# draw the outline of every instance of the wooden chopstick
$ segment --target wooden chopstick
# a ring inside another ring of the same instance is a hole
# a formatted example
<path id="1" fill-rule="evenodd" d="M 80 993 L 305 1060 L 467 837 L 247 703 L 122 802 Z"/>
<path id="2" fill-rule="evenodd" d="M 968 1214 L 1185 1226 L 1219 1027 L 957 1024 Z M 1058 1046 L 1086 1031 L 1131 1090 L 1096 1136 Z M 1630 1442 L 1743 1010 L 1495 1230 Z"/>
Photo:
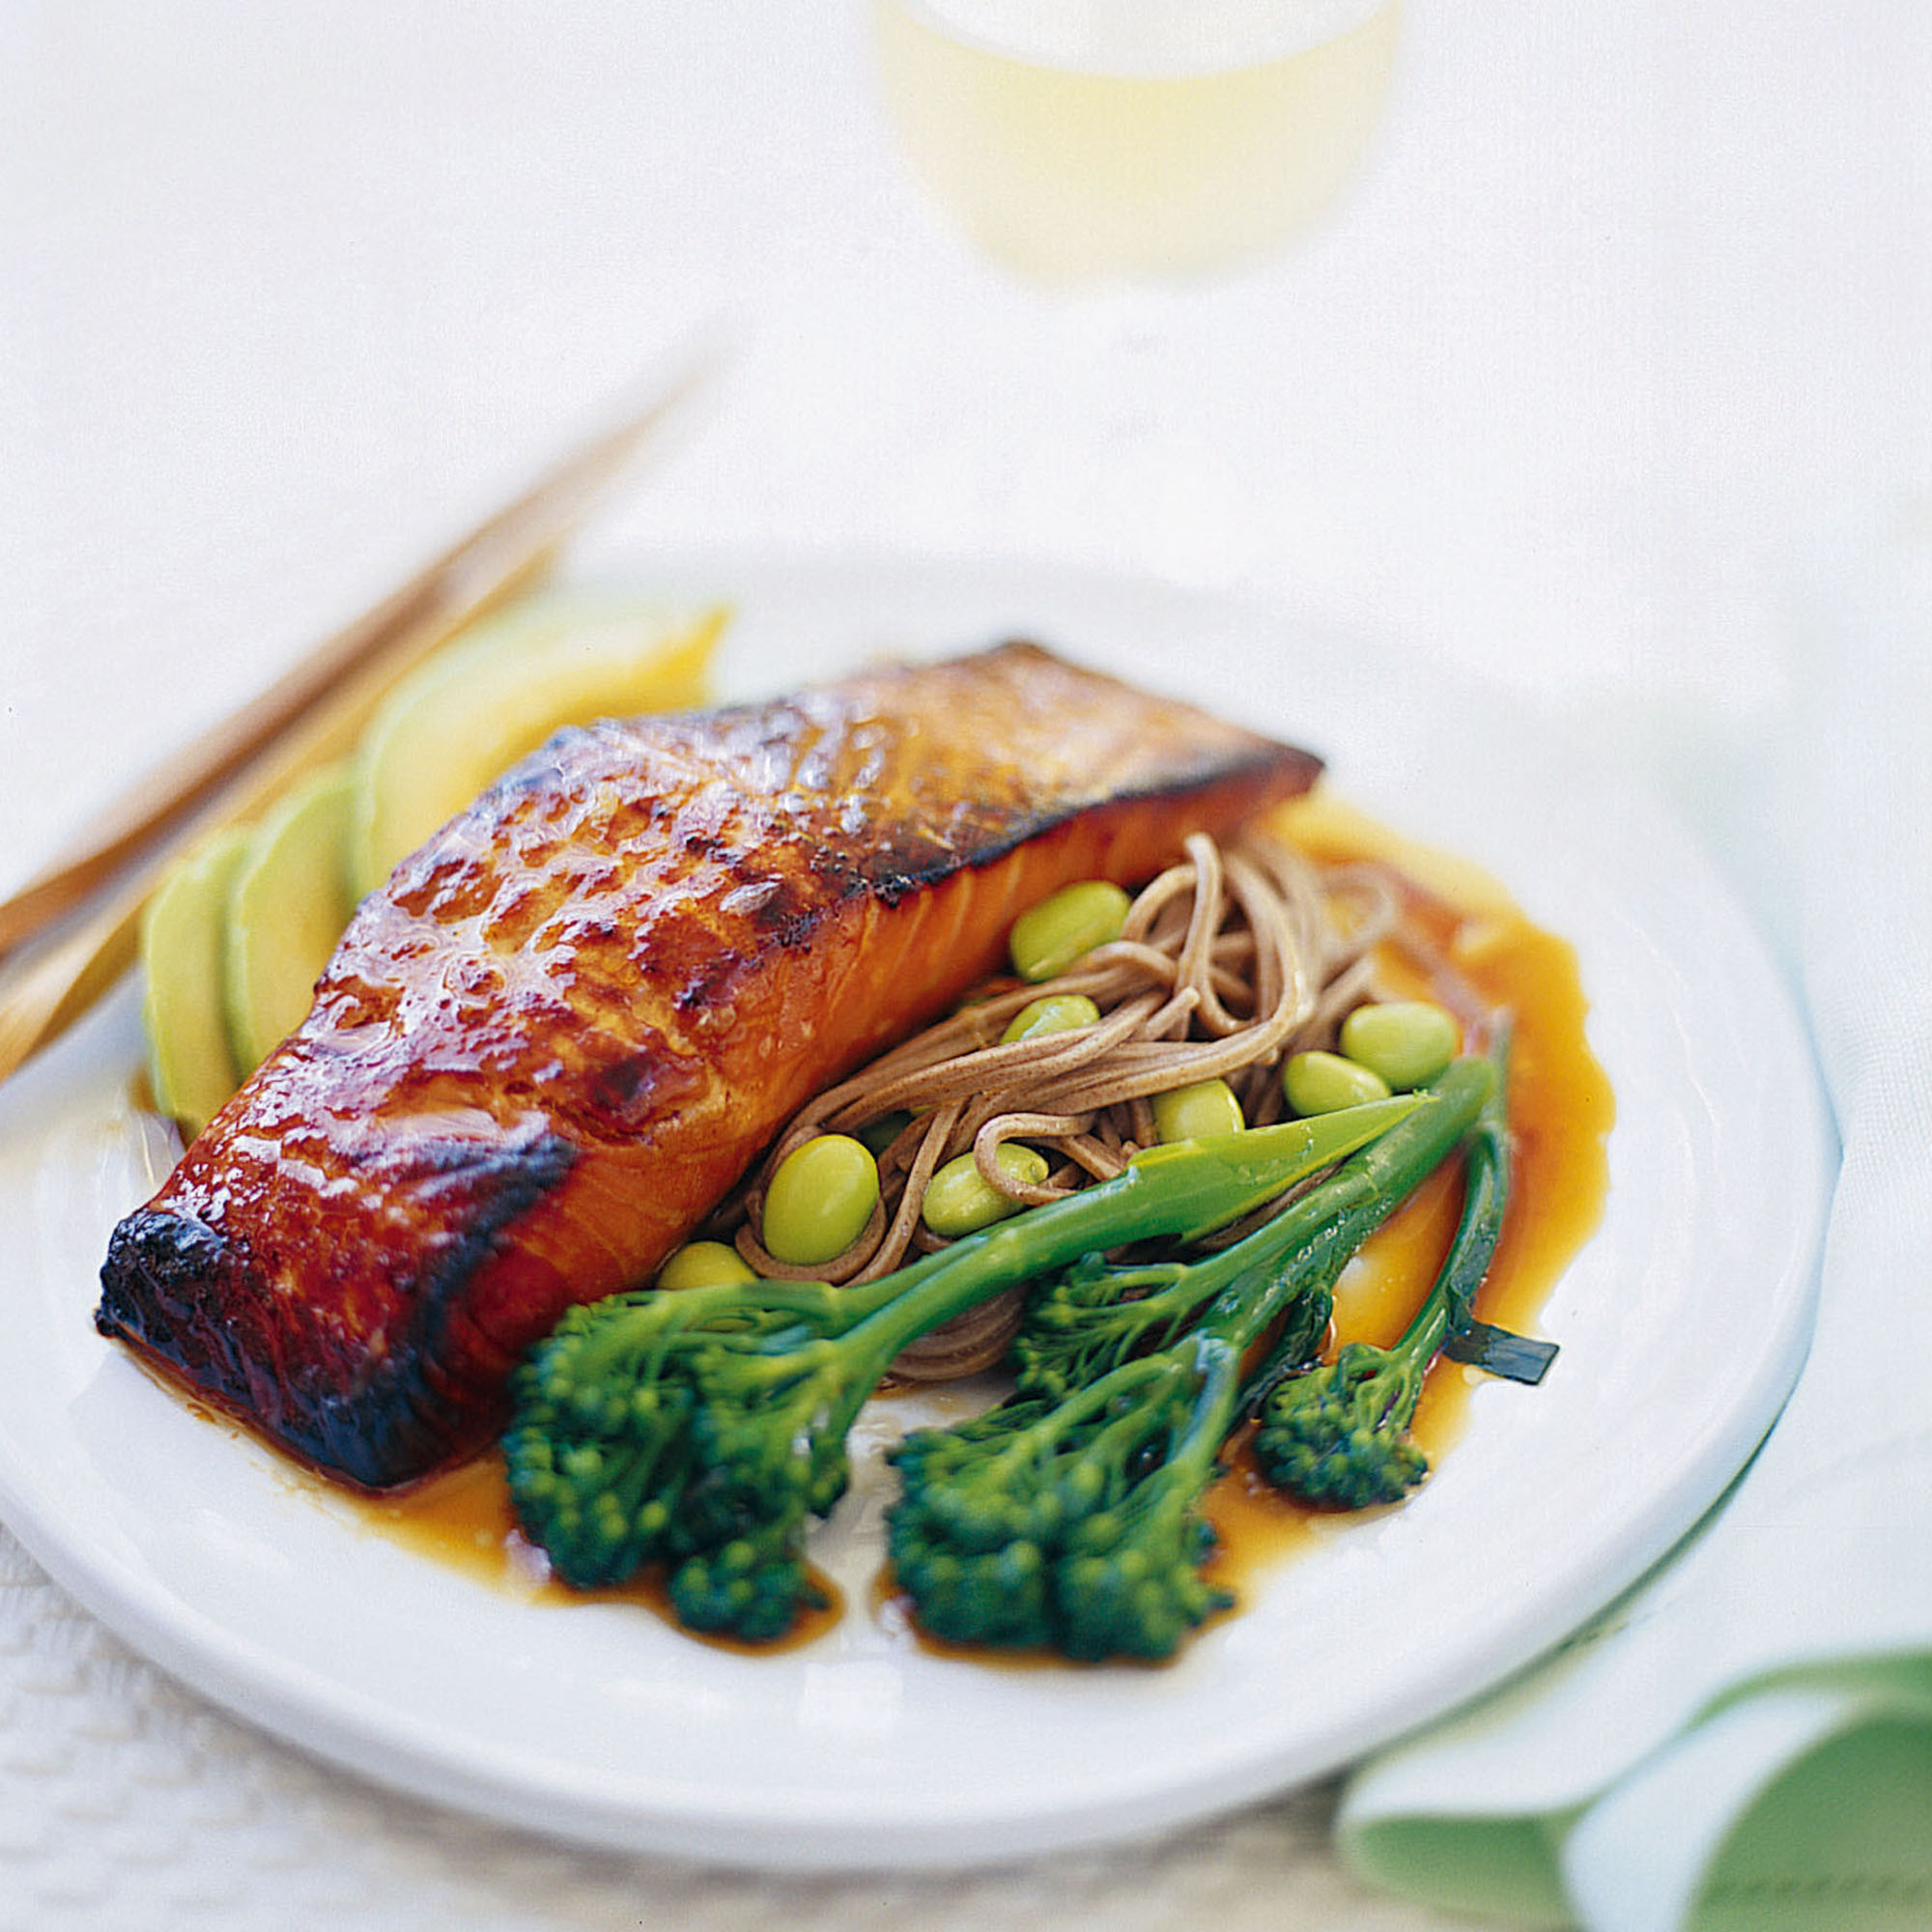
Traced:
<path id="1" fill-rule="evenodd" d="M 410 649 L 396 657 L 382 655 L 348 676 L 213 795 L 205 810 L 184 822 L 179 838 L 159 838 L 138 851 L 97 895 L 40 945 L 23 947 L 0 970 L 0 1083 L 85 1014 L 135 962 L 146 903 L 185 844 L 226 824 L 247 822 L 303 775 L 350 752 L 387 692 L 422 654 L 454 634 L 497 598 L 485 597 L 453 607 L 435 620 L 421 622 L 405 633 Z M 541 573 L 550 554 L 546 548 L 500 587 L 505 597 Z"/>
<path id="2" fill-rule="evenodd" d="M 220 789 L 282 738 L 331 693 L 373 664 L 387 664 L 395 676 L 436 647 L 463 620 L 484 611 L 512 582 L 527 582 L 533 559 L 553 553 L 646 438 L 690 397 L 716 365 L 715 348 L 691 355 L 670 383 L 655 384 L 647 402 L 574 449 L 518 497 L 462 538 L 357 619 L 326 639 L 260 696 L 197 737 L 133 786 L 91 826 L 62 859 L 0 905 L 0 958 L 75 911 L 142 852 L 193 819 Z"/>
<path id="3" fill-rule="evenodd" d="M 301 775 L 349 751 L 384 697 L 402 676 L 465 624 L 541 576 L 595 500 L 647 438 L 696 393 L 717 365 L 715 351 L 692 359 L 641 408 L 574 450 L 528 489 L 344 631 L 332 636 L 261 697 L 193 742 L 105 815 L 85 846 L 0 906 L 0 952 L 26 950 L 0 970 L 0 1082 L 56 1038 L 114 984 L 136 957 L 141 914 L 156 885 L 185 843 L 224 823 L 245 822 Z M 66 919 L 71 926 L 26 949 Z"/>

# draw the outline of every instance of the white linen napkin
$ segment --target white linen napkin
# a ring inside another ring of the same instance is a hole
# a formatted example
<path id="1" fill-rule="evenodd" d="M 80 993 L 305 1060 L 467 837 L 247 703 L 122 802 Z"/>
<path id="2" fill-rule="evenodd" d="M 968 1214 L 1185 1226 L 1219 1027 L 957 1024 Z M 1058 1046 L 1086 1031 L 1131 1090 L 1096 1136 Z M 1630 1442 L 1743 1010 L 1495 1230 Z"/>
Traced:
<path id="1" fill-rule="evenodd" d="M 1889 511 L 1825 548 L 1794 598 L 1795 700 L 1789 725 L 1725 815 L 1737 878 L 1793 958 L 1843 1150 L 1825 1248 L 1818 1330 L 1796 1391 L 1755 1460 L 1687 1545 L 1593 1625 L 1497 1694 L 1372 1761 L 1351 1779 L 1337 1823 L 1342 1855 L 1370 1881 L 1454 1909 L 1601 1932 L 1921 1932 L 1932 1923 L 1932 514 Z"/>

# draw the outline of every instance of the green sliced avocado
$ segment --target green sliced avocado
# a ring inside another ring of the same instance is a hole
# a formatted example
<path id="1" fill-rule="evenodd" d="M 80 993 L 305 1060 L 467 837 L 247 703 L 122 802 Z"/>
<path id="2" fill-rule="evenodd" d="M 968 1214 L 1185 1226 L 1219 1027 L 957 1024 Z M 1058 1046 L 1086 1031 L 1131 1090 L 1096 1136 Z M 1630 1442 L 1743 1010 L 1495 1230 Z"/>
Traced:
<path id="1" fill-rule="evenodd" d="M 372 723 L 359 747 L 348 841 L 348 891 L 356 900 L 384 882 L 392 868 L 512 765 L 564 724 L 696 704 L 702 700 L 710 654 L 729 612 L 724 607 L 674 611 L 611 591 L 565 589 L 536 595 L 482 621 L 397 687 Z"/>
<path id="2" fill-rule="evenodd" d="M 252 831 L 230 881 L 226 904 L 225 1008 L 227 1032 L 235 1067 L 243 1078 L 306 1016 L 316 981 L 331 954 L 352 911 L 345 871 L 345 851 L 355 777 L 347 760 L 326 767 L 287 795 Z"/>
<path id="3" fill-rule="evenodd" d="M 220 832 L 183 858 L 160 882 L 143 916 L 139 953 L 144 970 L 143 1019 L 148 1050 L 148 1070 L 156 1103 L 192 1139 L 235 1090 L 239 1078 L 226 1029 L 224 993 L 226 913 L 230 884 L 248 838 L 243 828 Z"/>

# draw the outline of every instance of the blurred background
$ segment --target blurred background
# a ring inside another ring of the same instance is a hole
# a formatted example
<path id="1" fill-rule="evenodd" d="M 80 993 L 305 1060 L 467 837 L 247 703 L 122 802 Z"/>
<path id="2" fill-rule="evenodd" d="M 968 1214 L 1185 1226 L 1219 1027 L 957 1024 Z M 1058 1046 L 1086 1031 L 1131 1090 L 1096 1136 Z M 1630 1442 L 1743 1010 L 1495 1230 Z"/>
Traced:
<path id="1" fill-rule="evenodd" d="M 0 885 L 23 878 L 97 801 L 194 724 L 229 707 L 509 490 L 692 327 L 722 318 L 739 353 L 710 410 L 599 526 L 599 542 L 641 555 L 697 545 L 1059 556 L 1263 593 L 1391 636 L 1544 700 L 1611 718 L 1631 690 L 1699 711 L 1775 702 L 1779 672 L 1769 612 L 1791 536 L 1849 494 L 1918 483 L 1931 462 L 1932 15 L 1880 0 L 1823 13 L 1794 0 L 1552 9 L 1539 0 L 1405 0 L 1384 111 L 1342 197 L 1284 252 L 1183 285 L 1042 284 L 983 256 L 912 171 L 882 99 L 874 11 L 858 0 L 800 10 L 724 0 L 697 9 L 373 0 L 275 8 L 94 1 L 11 7 L 0 21 L 0 136 L 7 242 L 0 522 L 0 765 L 11 820 Z"/>

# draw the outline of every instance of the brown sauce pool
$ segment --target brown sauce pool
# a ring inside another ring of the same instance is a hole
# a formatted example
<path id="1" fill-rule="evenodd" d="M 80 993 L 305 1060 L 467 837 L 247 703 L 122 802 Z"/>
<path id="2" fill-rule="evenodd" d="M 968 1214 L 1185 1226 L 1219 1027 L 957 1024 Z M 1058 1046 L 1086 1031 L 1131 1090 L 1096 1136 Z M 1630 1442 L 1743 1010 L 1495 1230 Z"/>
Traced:
<path id="1" fill-rule="evenodd" d="M 582 1591 L 555 1580 L 543 1551 L 523 1535 L 512 1509 L 500 1453 L 494 1450 L 458 1468 L 397 1495 L 357 1495 L 351 1501 L 363 1521 L 406 1547 L 478 1578 L 529 1603 L 563 1607 L 592 1604 L 630 1604 L 675 1622 L 662 1577 L 648 1572 L 620 1586 Z M 696 1638 L 749 1655 L 763 1655 L 807 1643 L 838 1622 L 843 1607 L 838 1589 L 826 1577 L 813 1575 L 824 1603 L 804 1612 L 780 1643 L 752 1645 L 727 1638 Z"/>
<path id="2" fill-rule="evenodd" d="M 1477 1308 L 1484 1320 L 1531 1334 L 1547 1293 L 1601 1218 L 1607 1185 L 1607 1140 L 1615 1110 L 1609 1085 L 1585 1039 L 1586 1004 L 1572 948 L 1530 923 L 1496 886 L 1453 861 L 1411 846 L 1320 794 L 1284 815 L 1289 830 L 1318 860 L 1385 860 L 1417 888 L 1412 909 L 1484 1004 L 1514 1015 L 1510 1079 L 1511 1195 L 1503 1237 Z M 626 1602 L 668 1618 L 662 1583 L 650 1577 L 612 1590 L 581 1593 L 552 1579 L 544 1554 L 518 1530 L 498 1457 L 494 1453 L 401 1495 L 355 1499 L 364 1522 L 410 1548 L 538 1605 Z M 1338 1285 L 1332 1342 L 1393 1342 L 1426 1293 L 1455 1230 L 1461 1205 L 1459 1178 L 1445 1167 L 1368 1241 Z M 1243 1581 L 1313 1543 L 1320 1514 L 1282 1496 L 1255 1476 L 1238 1452 L 1207 1502 L 1220 1541 L 1208 1574 L 1238 1596 Z M 1412 1434 L 1433 1463 L 1450 1450 L 1465 1421 L 1470 1387 L 1487 1378 L 1462 1365 L 1439 1361 L 1428 1379 Z M 841 1614 L 835 1589 L 820 1577 L 827 1605 L 805 1615 L 784 1645 L 809 1643 Z M 873 1611 L 895 1626 L 906 1622 L 904 1607 L 882 1581 Z M 1399 981 L 1406 968 L 1392 959 L 1387 970 Z M 724 1645 L 761 1654 L 770 1646 Z"/>
<path id="3" fill-rule="evenodd" d="M 1318 859 L 1385 859 L 1423 890 L 1414 909 L 1484 1004 L 1513 1015 L 1509 1092 L 1512 1151 L 1509 1205 L 1502 1238 L 1476 1306 L 1483 1320 L 1535 1335 L 1539 1311 L 1559 1276 L 1598 1227 L 1607 1191 L 1607 1142 L 1615 1112 L 1610 1084 L 1585 1039 L 1586 1003 L 1573 948 L 1531 923 L 1497 886 L 1456 862 L 1407 844 L 1327 799 L 1318 798 L 1287 816 L 1298 841 Z M 1461 1210 L 1460 1179 L 1452 1164 L 1437 1172 L 1365 1245 L 1339 1283 L 1331 1347 L 1357 1340 L 1386 1345 L 1396 1340 L 1427 1292 L 1453 1236 Z M 1220 1540 L 1208 1575 L 1234 1591 L 1259 1569 L 1311 1544 L 1324 1514 L 1274 1492 L 1238 1456 L 1208 1502 Z M 1466 1420 L 1470 1391 L 1490 1378 L 1480 1371 L 1444 1360 L 1428 1377 L 1411 1435 L 1433 1464 L 1451 1450 Z"/>

